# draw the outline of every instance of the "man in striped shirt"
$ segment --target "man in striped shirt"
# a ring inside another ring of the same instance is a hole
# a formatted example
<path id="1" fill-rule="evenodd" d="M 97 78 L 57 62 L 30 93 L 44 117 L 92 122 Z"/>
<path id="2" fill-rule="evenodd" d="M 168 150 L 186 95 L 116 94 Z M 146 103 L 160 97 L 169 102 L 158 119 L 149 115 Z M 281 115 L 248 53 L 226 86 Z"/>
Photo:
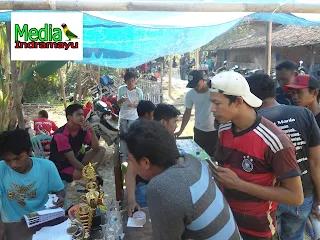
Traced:
<path id="1" fill-rule="evenodd" d="M 197 159 L 190 155 L 179 157 L 179 152 L 177 148 L 174 136 L 168 131 L 164 125 L 156 121 L 138 120 L 132 124 L 126 137 L 126 142 L 129 150 L 128 155 L 130 163 L 135 169 L 138 174 L 146 180 L 150 180 L 147 191 L 147 201 L 150 214 L 152 220 L 153 236 L 155 240 L 203 239 L 218 240 L 237 240 L 241 239 L 238 229 L 231 211 L 226 201 L 221 192 L 215 183 L 208 168 Z"/>
<path id="2" fill-rule="evenodd" d="M 296 160 L 295 148 L 289 138 L 281 129 L 271 122 L 257 114 L 254 109 L 261 106 L 262 101 L 250 92 L 249 85 L 243 76 L 235 72 L 224 72 L 215 76 L 211 81 L 213 90 L 211 94 L 212 110 L 216 118 L 221 124 L 219 129 L 220 143 L 216 153 L 216 160 L 222 165 L 213 170 L 216 180 L 221 184 L 225 196 L 232 210 L 242 236 L 244 240 L 273 240 L 278 239 L 276 216 L 277 202 L 293 206 L 300 206 L 303 201 L 303 194 L 299 167 Z"/>

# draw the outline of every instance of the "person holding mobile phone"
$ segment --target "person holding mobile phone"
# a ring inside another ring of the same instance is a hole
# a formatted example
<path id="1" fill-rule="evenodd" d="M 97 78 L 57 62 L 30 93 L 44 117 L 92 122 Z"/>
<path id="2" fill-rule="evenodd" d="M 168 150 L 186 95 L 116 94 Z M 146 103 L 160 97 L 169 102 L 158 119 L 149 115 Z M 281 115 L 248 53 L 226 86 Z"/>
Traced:
<path id="1" fill-rule="evenodd" d="M 219 143 L 214 159 L 220 164 L 216 169 L 212 169 L 215 180 L 219 183 L 228 202 L 233 212 L 241 234 L 244 240 L 279 240 L 276 215 L 279 202 L 291 206 L 300 206 L 304 200 L 304 195 L 301 180 L 301 174 L 296 157 L 296 149 L 287 134 L 272 122 L 258 114 L 254 109 L 261 107 L 263 102 L 251 92 L 247 80 L 239 73 L 229 71 L 220 73 L 213 77 L 211 81 L 211 92 L 212 112 L 220 123 L 219 132 Z"/>
<path id="2" fill-rule="evenodd" d="M 117 97 L 117 103 L 120 108 L 119 117 L 120 136 L 122 136 L 128 131 L 128 127 L 131 122 L 135 121 L 138 117 L 137 108 L 139 101 L 143 100 L 143 93 L 141 89 L 136 86 L 136 77 L 134 73 L 130 72 L 126 72 L 124 78 L 125 84 L 119 87 Z M 120 151 L 123 156 L 123 162 L 128 160 L 125 141 L 121 140 L 120 143 Z"/>

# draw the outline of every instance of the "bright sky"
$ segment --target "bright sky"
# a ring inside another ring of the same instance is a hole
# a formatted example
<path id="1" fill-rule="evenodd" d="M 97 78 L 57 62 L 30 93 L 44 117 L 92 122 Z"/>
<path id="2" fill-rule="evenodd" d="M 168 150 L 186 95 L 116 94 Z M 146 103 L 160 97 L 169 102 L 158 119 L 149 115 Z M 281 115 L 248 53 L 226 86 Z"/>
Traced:
<path id="1" fill-rule="evenodd" d="M 219 12 L 215 13 L 189 12 L 182 13 L 182 12 L 176 13 L 178 12 L 90 12 L 90 14 L 95 16 L 113 21 L 129 23 L 135 25 L 148 25 L 171 26 L 183 26 L 187 27 L 198 26 L 206 26 L 219 24 L 227 22 L 232 21 L 250 14 L 252 13 L 234 12 Z M 294 14 L 299 17 L 304 18 L 311 21 L 320 21 L 320 14 Z"/>
<path id="2" fill-rule="evenodd" d="M 131 12 L 129 11 L 107 12 L 92 11 L 88 14 L 112 21 L 128 23 L 130 24 L 143 26 L 143 25 L 174 26 L 184 27 L 205 26 L 214 25 L 232 21 L 250 14 L 251 13 L 245 12 L 218 12 L 214 13 L 204 12 L 206 13 L 200 12 Z M 311 21 L 320 21 L 320 14 L 293 14 L 299 17 L 304 18 Z M 297 2 L 301 1 L 305 2 L 320 3 L 320 0 L 296 0 Z"/>

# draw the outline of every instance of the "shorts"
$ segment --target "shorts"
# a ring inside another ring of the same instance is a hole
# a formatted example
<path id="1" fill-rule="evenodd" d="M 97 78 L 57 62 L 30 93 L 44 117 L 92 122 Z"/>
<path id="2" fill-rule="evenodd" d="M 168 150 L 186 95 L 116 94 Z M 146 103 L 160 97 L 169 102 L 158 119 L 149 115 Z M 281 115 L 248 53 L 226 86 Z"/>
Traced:
<path id="1" fill-rule="evenodd" d="M 65 168 L 60 171 L 59 172 L 61 179 L 67 182 L 72 182 L 73 180 L 73 174 L 75 170 L 76 169 L 72 166 Z M 82 162 L 85 155 L 85 153 L 79 153 L 76 157 L 79 162 Z M 68 161 L 67 159 L 66 161 Z"/>
<path id="2" fill-rule="evenodd" d="M 218 133 L 217 129 L 216 131 L 205 132 L 200 130 L 196 128 L 194 128 L 194 140 L 210 157 L 214 157 L 215 155 L 215 153 L 216 147 L 219 141 Z"/>
<path id="3" fill-rule="evenodd" d="M 271 237 L 270 238 L 266 237 L 259 237 L 250 235 L 245 233 L 241 233 L 241 235 L 243 239 L 244 240 L 280 240 L 279 235 L 278 237 L 278 233 L 276 233 Z"/>

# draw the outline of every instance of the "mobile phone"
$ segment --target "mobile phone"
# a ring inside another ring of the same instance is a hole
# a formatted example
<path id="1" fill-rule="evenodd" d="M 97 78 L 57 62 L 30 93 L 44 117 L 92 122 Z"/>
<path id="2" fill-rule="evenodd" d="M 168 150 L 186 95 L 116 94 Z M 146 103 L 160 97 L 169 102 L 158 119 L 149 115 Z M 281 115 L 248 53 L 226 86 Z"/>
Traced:
<path id="1" fill-rule="evenodd" d="M 210 166 L 211 167 L 215 169 L 218 167 L 218 163 L 215 161 L 214 162 L 210 159 L 206 159 L 207 162 Z"/>

